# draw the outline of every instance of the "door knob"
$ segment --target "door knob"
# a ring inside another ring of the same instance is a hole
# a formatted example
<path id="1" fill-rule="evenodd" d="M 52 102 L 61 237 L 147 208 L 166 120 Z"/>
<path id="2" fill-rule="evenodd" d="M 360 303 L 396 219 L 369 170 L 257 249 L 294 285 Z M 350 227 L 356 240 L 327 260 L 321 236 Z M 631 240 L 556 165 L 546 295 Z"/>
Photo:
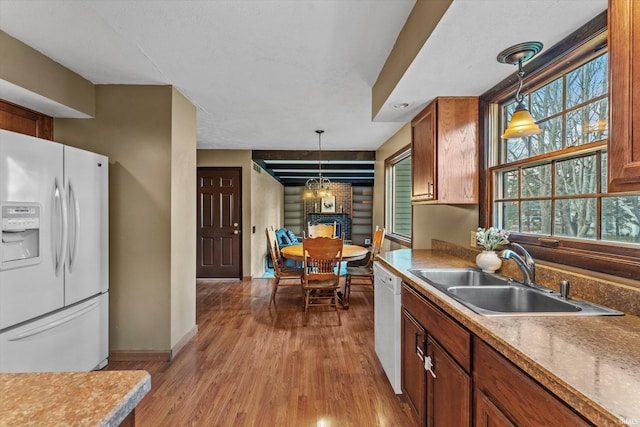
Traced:
<path id="1" fill-rule="evenodd" d="M 238 227 L 239 224 L 236 222 L 234 222 L 233 225 L 234 227 Z"/>
<path id="2" fill-rule="evenodd" d="M 234 230 L 233 233 L 235 235 L 239 234 L 240 233 L 239 230 Z"/>

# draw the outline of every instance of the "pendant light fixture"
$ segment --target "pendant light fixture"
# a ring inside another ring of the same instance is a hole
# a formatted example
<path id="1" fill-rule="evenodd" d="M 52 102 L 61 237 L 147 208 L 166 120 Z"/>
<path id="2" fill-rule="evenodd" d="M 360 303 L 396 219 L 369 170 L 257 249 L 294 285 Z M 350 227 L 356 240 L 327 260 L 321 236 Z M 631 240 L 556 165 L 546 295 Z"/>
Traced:
<path id="1" fill-rule="evenodd" d="M 331 190 L 331 183 L 329 179 L 322 176 L 322 159 L 321 136 L 324 130 L 318 130 L 314 131 L 318 134 L 319 154 L 319 161 L 318 165 L 319 171 L 319 178 L 311 178 L 306 181 L 304 193 L 303 194 L 305 199 L 316 198 L 329 197 L 332 195 Z"/>
<path id="2" fill-rule="evenodd" d="M 497 57 L 498 62 L 505 63 L 518 66 L 517 76 L 519 83 L 515 98 L 517 105 L 510 122 L 502 137 L 504 139 L 525 137 L 535 135 L 542 132 L 523 103 L 524 98 L 521 91 L 523 85 L 524 71 L 521 65 L 540 52 L 543 46 L 541 42 L 533 42 L 526 42 L 512 46 L 501 52 Z"/>

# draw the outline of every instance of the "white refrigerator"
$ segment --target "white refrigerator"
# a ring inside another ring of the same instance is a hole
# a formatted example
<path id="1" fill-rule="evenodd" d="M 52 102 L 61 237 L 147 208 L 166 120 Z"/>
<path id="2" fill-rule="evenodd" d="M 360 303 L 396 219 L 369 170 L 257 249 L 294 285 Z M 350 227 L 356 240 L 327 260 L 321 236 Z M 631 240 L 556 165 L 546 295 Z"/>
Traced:
<path id="1" fill-rule="evenodd" d="M 2 238 L 0 242 L 0 372 L 86 371 L 103 367 L 107 364 L 108 345 L 108 158 L 99 154 L 0 129 L 0 208 L 2 224 Z"/>

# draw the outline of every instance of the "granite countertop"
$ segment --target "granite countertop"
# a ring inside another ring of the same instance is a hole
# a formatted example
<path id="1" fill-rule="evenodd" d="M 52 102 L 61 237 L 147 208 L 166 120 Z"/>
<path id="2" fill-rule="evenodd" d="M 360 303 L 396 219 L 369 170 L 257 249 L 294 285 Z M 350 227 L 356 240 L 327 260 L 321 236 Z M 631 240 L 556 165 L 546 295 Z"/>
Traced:
<path id="1" fill-rule="evenodd" d="M 589 420 L 599 426 L 614 425 L 640 425 L 640 317 L 627 314 L 623 316 L 524 316 L 490 317 L 477 314 L 407 271 L 412 268 L 477 267 L 472 263 L 442 251 L 402 249 L 381 254 L 379 258 L 384 265 L 391 268 L 416 289 L 463 325 L 498 351 Z"/>
<path id="2" fill-rule="evenodd" d="M 146 371 L 110 371 L 0 374 L 0 426 L 39 426 L 43 425 L 58 426 L 117 426 L 125 419 L 148 392 L 151 386 L 151 377 Z"/>

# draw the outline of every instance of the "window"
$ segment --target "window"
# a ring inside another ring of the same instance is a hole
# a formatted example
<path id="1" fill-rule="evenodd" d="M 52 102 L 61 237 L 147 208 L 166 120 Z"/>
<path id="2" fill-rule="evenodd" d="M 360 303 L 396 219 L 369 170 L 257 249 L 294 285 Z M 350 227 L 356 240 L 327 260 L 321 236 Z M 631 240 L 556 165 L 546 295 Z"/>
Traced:
<path id="1" fill-rule="evenodd" d="M 629 266 L 624 260 L 640 258 L 640 193 L 607 193 L 608 83 L 608 57 L 605 31 L 597 50 L 593 48 L 593 43 L 571 52 L 570 59 L 560 58 L 544 65 L 529 84 L 524 102 L 542 131 L 538 136 L 504 140 L 499 137 L 504 131 L 515 109 L 514 92 L 503 94 L 490 102 L 485 122 L 494 131 L 488 147 L 493 163 L 487 171 L 491 194 L 487 196 L 490 217 L 485 222 L 512 232 L 511 240 L 523 243 L 539 258 L 630 277 Z"/>
<path id="2" fill-rule="evenodd" d="M 412 215 L 411 192 L 411 150 L 409 145 L 385 161 L 385 187 L 386 191 L 385 200 L 385 226 L 388 238 L 397 242 L 410 245 L 411 241 Z"/>

